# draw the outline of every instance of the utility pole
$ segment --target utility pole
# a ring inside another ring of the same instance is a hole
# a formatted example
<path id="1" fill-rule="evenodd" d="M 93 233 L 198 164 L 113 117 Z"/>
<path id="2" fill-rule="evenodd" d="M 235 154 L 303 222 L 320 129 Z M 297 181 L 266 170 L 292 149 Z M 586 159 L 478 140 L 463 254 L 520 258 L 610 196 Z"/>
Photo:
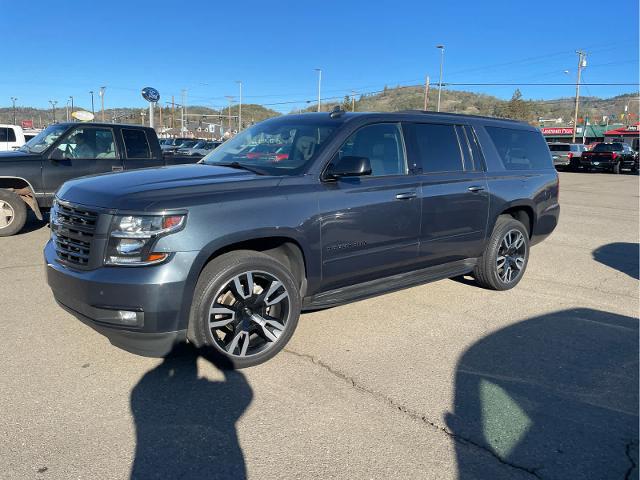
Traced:
<path id="1" fill-rule="evenodd" d="M 175 99 L 173 95 L 172 94 L 172 99 L 171 104 L 172 108 L 171 109 L 171 128 L 174 129 L 175 127 Z"/>
<path id="2" fill-rule="evenodd" d="M 92 114 L 95 114 L 94 107 L 94 91 L 89 91 L 89 92 L 91 96 L 91 110 Z"/>
<path id="3" fill-rule="evenodd" d="M 578 64 L 577 77 L 576 88 L 575 105 L 572 140 L 572 143 L 575 143 L 576 139 L 577 124 L 579 107 L 579 97 L 581 77 L 581 72 L 584 67 L 586 67 L 586 52 L 579 50 L 575 52 L 578 54 Z"/>
<path id="4" fill-rule="evenodd" d="M 50 105 L 51 104 L 53 112 L 53 122 L 51 123 L 55 124 L 56 122 L 56 105 L 58 102 L 53 100 L 49 100 Z"/>
<path id="5" fill-rule="evenodd" d="M 229 102 L 228 113 L 228 123 L 229 133 L 231 136 L 231 117 L 232 119 L 231 112 L 231 107 L 234 96 L 226 96 Z"/>
<path id="6" fill-rule="evenodd" d="M 13 106 L 13 124 L 16 125 L 16 105 L 17 97 L 11 97 L 12 102 Z"/>
<path id="7" fill-rule="evenodd" d="M 352 108 L 352 112 L 355 112 L 355 95 L 356 93 L 353 89 L 351 92 Z"/>
<path id="8" fill-rule="evenodd" d="M 186 105 L 185 107 L 186 100 L 186 96 L 187 90 L 182 88 L 181 93 L 181 135 L 185 133 L 186 132 L 185 125 Z"/>
<path id="9" fill-rule="evenodd" d="M 440 49 L 441 53 L 440 70 L 439 80 L 438 95 L 437 108 L 437 112 L 440 112 L 442 83 L 443 73 L 444 56 L 445 46 L 441 44 L 442 45 L 436 45 L 436 48 Z"/>
<path id="10" fill-rule="evenodd" d="M 317 107 L 317 111 L 320 112 L 321 110 L 321 89 L 322 73 L 322 69 L 317 68 L 314 70 L 318 72 L 318 76 L 317 103 L 318 101 Z"/>
<path id="11" fill-rule="evenodd" d="M 239 133 L 242 128 L 242 89 L 243 85 L 242 81 L 235 82 L 239 84 L 239 101 L 238 120 L 238 131 Z"/>
<path id="12" fill-rule="evenodd" d="M 428 100 L 430 84 L 430 79 L 428 75 L 427 74 L 425 81 L 424 103 L 424 110 L 426 111 L 428 108 Z"/>
<path id="13" fill-rule="evenodd" d="M 105 118 L 104 99 L 106 86 L 101 86 L 99 90 L 99 95 L 101 99 L 101 112 L 102 122 L 105 122 Z"/>
<path id="14" fill-rule="evenodd" d="M 163 127 L 162 112 L 162 104 L 160 104 L 159 107 L 159 117 L 160 131 L 162 132 Z"/>
<path id="15" fill-rule="evenodd" d="M 73 96 L 69 96 L 70 101 L 71 105 L 71 115 L 73 119 L 74 104 L 74 101 Z"/>
<path id="16" fill-rule="evenodd" d="M 145 120 L 146 112 L 147 111 L 143 110 L 141 112 L 142 123 L 141 123 L 143 127 L 145 124 Z"/>

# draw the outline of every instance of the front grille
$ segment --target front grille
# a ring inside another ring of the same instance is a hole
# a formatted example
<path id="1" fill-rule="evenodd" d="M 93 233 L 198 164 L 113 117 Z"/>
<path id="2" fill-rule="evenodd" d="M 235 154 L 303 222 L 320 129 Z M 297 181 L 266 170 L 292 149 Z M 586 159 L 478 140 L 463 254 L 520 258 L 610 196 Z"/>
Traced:
<path id="1" fill-rule="evenodd" d="M 98 214 L 83 207 L 65 202 L 56 201 L 51 213 L 51 220 L 52 238 L 54 242 L 57 255 L 61 262 L 85 267 L 89 265 L 92 241 L 95 233 Z"/>

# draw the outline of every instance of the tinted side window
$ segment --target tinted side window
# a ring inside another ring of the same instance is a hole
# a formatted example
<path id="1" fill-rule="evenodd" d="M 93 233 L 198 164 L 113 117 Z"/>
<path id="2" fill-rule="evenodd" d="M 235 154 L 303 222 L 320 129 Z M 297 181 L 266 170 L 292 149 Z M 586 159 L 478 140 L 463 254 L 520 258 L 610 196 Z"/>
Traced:
<path id="1" fill-rule="evenodd" d="M 127 158 L 131 158 L 142 159 L 151 158 L 151 154 L 149 145 L 146 134 L 143 130 L 123 129 L 122 132 L 123 139 L 125 146 L 126 154 Z"/>
<path id="2" fill-rule="evenodd" d="M 371 176 L 401 175 L 406 173 L 406 162 L 401 132 L 398 124 L 377 124 L 366 126 L 358 130 L 347 139 L 338 152 L 338 159 L 333 161 L 337 164 L 343 156 L 352 156 L 367 157 L 370 161 L 372 172 Z"/>
<path id="3" fill-rule="evenodd" d="M 549 149 L 541 134 L 533 131 L 486 126 L 486 130 L 493 142 L 499 154 L 504 166 L 508 170 L 525 170 L 548 169 L 553 168 Z"/>
<path id="4" fill-rule="evenodd" d="M 15 142 L 16 140 L 15 131 L 11 128 L 0 128 L 0 142 Z"/>
<path id="5" fill-rule="evenodd" d="M 463 171 L 463 162 L 459 142 L 453 125 L 435 124 L 414 124 L 415 134 L 418 151 L 421 161 L 423 172 L 448 172 Z"/>
<path id="6" fill-rule="evenodd" d="M 465 126 L 464 129 L 469 144 L 471 149 L 473 160 L 475 170 L 480 171 L 484 170 L 484 158 L 481 151 L 479 143 L 474 130 L 469 126 Z"/>

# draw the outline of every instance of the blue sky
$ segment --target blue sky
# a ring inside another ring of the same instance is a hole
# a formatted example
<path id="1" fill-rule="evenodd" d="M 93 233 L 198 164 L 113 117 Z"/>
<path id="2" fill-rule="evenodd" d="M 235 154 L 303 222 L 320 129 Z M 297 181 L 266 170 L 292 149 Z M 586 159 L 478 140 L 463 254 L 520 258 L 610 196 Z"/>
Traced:
<path id="1" fill-rule="evenodd" d="M 89 91 L 106 84 L 105 106 L 146 106 L 139 93 L 143 86 L 156 86 L 165 102 L 174 94 L 178 102 L 182 88 L 188 89 L 187 103 L 214 106 L 226 105 L 225 95 L 239 95 L 236 80 L 243 80 L 245 103 L 303 102 L 268 106 L 284 113 L 316 97 L 318 67 L 323 69 L 322 97 L 343 96 L 351 91 L 368 92 L 391 86 L 421 83 L 427 73 L 437 83 L 440 56 L 435 44 L 445 44 L 444 82 L 574 83 L 577 60 L 575 49 L 582 48 L 589 53 L 583 80 L 588 83 L 638 83 L 638 0 L 617 1 L 613 12 L 604 1 L 453 1 L 278 1 L 192 2 L 116 0 L 106 2 L 71 0 L 53 3 L 37 0 L 22 3 L 0 0 L 0 28 L 5 59 L 0 80 L 0 106 L 10 106 L 10 96 L 18 97 L 18 104 L 45 107 L 52 98 L 61 105 L 73 94 L 76 104 L 90 108 Z M 525 98 L 547 98 L 574 95 L 574 87 L 520 86 Z M 631 86 L 587 86 L 582 91 L 585 95 L 609 96 L 638 89 Z M 479 87 L 455 87 L 509 98 L 516 87 L 483 86 Z"/>

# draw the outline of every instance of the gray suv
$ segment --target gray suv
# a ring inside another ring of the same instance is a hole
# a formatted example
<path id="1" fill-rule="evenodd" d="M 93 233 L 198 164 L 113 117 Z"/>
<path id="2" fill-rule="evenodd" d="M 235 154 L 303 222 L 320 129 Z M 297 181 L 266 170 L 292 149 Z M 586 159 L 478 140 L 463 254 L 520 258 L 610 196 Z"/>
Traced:
<path id="1" fill-rule="evenodd" d="M 107 337 L 114 345 L 144 355 L 164 355 L 183 340 L 222 356 L 237 368 L 255 365 L 274 356 L 292 337 L 301 311 L 329 307 L 431 281 L 470 274 L 481 287 L 507 291 L 523 278 L 531 246 L 549 236 L 559 220 L 558 177 L 543 137 L 537 129 L 523 123 L 489 118 L 415 111 L 391 113 L 348 113 L 336 111 L 277 117 L 255 125 L 220 146 L 196 164 L 101 175 L 69 181 L 58 190 L 51 214 L 51 238 L 44 250 L 48 282 L 59 305 Z M 250 158 L 245 152 L 261 144 L 287 146 L 287 156 Z"/>

